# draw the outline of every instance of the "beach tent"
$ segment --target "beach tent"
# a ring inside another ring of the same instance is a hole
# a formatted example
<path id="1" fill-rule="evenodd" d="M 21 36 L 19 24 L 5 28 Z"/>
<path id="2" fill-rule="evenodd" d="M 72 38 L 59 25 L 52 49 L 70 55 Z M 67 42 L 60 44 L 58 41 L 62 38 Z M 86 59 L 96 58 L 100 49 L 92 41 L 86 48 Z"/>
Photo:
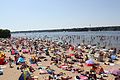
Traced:
<path id="1" fill-rule="evenodd" d="M 0 58 L 5 58 L 5 53 L 4 52 L 0 52 Z"/>
<path id="2" fill-rule="evenodd" d="M 89 66 L 93 66 L 95 64 L 93 60 L 91 59 L 90 59 L 86 61 L 86 65 Z"/>

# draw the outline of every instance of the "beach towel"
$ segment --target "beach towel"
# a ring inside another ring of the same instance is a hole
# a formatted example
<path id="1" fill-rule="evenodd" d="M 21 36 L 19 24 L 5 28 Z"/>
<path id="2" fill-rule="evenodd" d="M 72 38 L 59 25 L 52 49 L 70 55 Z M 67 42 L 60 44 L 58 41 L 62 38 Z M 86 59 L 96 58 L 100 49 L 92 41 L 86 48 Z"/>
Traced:
<path id="1" fill-rule="evenodd" d="M 19 57 L 17 63 L 24 63 L 25 61 L 25 59 L 21 57 Z"/>
<path id="2" fill-rule="evenodd" d="M 88 77 L 81 75 L 80 76 L 80 80 L 88 80 Z"/>
<path id="3" fill-rule="evenodd" d="M 41 69 L 45 70 L 47 68 L 43 66 L 41 66 L 37 69 Z"/>
<path id="4" fill-rule="evenodd" d="M 37 65 L 35 64 L 31 64 L 31 65 L 33 68 L 37 68 Z"/>
<path id="5" fill-rule="evenodd" d="M 55 72 L 51 70 L 47 70 L 48 75 L 49 74 L 53 74 Z"/>
<path id="6" fill-rule="evenodd" d="M 46 74 L 49 73 L 45 70 L 40 69 L 40 74 Z"/>
<path id="7" fill-rule="evenodd" d="M 22 52 L 25 53 L 29 53 L 29 50 L 25 49 L 23 49 Z"/>
<path id="8" fill-rule="evenodd" d="M 28 77 L 31 78 L 30 80 L 31 80 L 33 79 L 31 77 L 29 72 L 25 71 L 20 75 L 20 76 L 18 80 L 27 80 Z"/>

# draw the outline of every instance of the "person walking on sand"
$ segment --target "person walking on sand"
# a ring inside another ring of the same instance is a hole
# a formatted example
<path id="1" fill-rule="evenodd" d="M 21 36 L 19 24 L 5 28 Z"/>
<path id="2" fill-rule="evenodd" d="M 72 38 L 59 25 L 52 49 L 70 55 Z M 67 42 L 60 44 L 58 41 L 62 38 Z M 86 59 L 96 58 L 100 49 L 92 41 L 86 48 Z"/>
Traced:
<path id="1" fill-rule="evenodd" d="M 11 57 L 10 56 L 8 60 L 9 64 L 9 67 L 12 68 L 13 66 L 12 65 L 12 61 L 13 61 Z"/>

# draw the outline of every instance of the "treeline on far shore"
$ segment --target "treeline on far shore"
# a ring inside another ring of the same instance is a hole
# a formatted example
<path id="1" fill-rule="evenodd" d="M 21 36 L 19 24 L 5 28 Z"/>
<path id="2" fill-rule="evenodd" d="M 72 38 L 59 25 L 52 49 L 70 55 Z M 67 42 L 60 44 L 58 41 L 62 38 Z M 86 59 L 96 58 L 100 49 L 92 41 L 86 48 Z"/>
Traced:
<path id="1" fill-rule="evenodd" d="M 11 33 L 10 30 L 6 29 L 5 30 L 1 29 L 0 30 L 0 38 L 10 38 L 11 37 Z"/>
<path id="2" fill-rule="evenodd" d="M 89 31 L 120 31 L 120 26 L 111 26 L 107 27 L 92 27 L 78 28 L 64 29 L 60 29 L 46 30 L 39 30 L 25 31 L 21 31 L 11 32 L 14 33 L 24 33 L 37 32 L 64 32 L 62 31 L 69 32 L 76 32 Z"/>

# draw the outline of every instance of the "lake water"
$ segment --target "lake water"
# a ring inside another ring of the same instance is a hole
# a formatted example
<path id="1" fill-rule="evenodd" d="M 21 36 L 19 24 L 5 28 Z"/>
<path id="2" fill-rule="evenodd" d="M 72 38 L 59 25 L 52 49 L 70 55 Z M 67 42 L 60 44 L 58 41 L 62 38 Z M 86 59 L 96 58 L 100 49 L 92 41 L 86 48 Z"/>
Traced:
<path id="1" fill-rule="evenodd" d="M 67 42 L 75 45 L 79 44 L 83 42 L 87 44 L 96 44 L 101 46 L 105 46 L 109 48 L 113 47 L 117 47 L 115 48 L 120 49 L 120 31 L 89 31 L 87 32 L 40 32 L 24 33 L 12 33 L 12 37 L 24 37 L 38 39 L 38 38 L 50 40 L 54 41 L 58 41 Z"/>

